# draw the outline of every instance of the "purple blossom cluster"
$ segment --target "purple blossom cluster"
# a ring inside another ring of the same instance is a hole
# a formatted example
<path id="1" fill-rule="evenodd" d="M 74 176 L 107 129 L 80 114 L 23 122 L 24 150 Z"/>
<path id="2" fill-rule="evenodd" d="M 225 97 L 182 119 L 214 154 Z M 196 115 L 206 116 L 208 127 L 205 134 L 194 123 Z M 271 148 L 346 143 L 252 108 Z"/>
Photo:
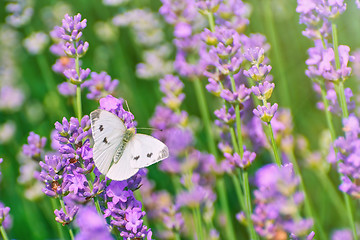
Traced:
<path id="1" fill-rule="evenodd" d="M 298 0 L 298 5 L 296 9 L 297 12 L 300 13 L 300 23 L 305 24 L 307 28 L 303 31 L 303 35 L 307 37 L 315 40 L 316 39 L 327 38 L 331 33 L 331 23 L 330 21 L 338 17 L 342 13 L 346 10 L 346 4 L 343 0 L 335 1 L 328 1 L 306 0 Z"/>
<path id="2" fill-rule="evenodd" d="M 135 175 L 131 178 L 127 180 L 121 181 L 113 181 L 107 186 L 106 191 L 104 198 L 106 198 L 107 202 L 107 208 L 104 212 L 104 217 L 110 218 L 110 225 L 117 228 L 120 233 L 120 236 L 126 239 L 146 239 L 151 240 L 152 235 L 152 231 L 143 224 L 143 218 L 146 213 L 142 209 L 142 205 L 140 201 L 136 200 L 134 196 L 134 191 L 139 187 L 142 177 L 147 173 L 142 170 Z"/>
<path id="3" fill-rule="evenodd" d="M 117 79 L 112 80 L 110 76 L 105 72 L 97 73 L 92 71 L 90 79 L 83 83 L 81 87 L 86 87 L 89 89 L 90 93 L 86 94 L 88 99 L 93 99 L 98 100 L 103 97 L 107 96 L 108 94 L 112 94 L 115 90 L 119 82 Z"/>
<path id="4" fill-rule="evenodd" d="M 212 206 L 216 198 L 216 194 L 214 193 L 213 186 L 215 179 L 213 173 L 218 170 L 215 159 L 212 155 L 204 153 L 192 148 L 193 142 L 193 133 L 188 124 L 187 113 L 180 110 L 181 103 L 186 95 L 182 92 L 184 85 L 177 76 L 166 75 L 160 82 L 160 90 L 166 95 L 163 99 L 164 106 L 157 106 L 155 113 L 150 122 L 151 126 L 163 131 L 156 131 L 152 134 L 162 141 L 168 146 L 170 155 L 168 159 L 160 164 L 160 169 L 166 172 L 179 175 L 181 178 L 181 182 L 185 190 L 177 189 L 177 194 L 175 204 L 168 203 L 166 207 L 162 207 L 162 213 L 159 217 L 164 221 L 172 220 L 166 224 L 167 232 L 168 236 L 173 236 L 173 232 L 182 231 L 184 223 L 181 215 L 178 211 L 180 207 L 196 208 L 200 207 L 204 209 L 204 215 L 208 216 L 209 223 L 213 216 L 212 207 L 208 208 L 205 206 Z M 163 196 L 162 192 L 151 195 L 155 198 Z"/>
<path id="5" fill-rule="evenodd" d="M 33 132 L 30 132 L 30 133 L 27 139 L 28 143 L 23 145 L 23 154 L 28 157 L 33 159 L 36 160 L 40 159 L 42 153 L 43 155 L 44 151 L 44 150 L 47 139 L 45 137 L 41 137 Z"/>
<path id="6" fill-rule="evenodd" d="M 354 115 L 350 115 L 350 117 L 343 120 L 344 129 L 345 135 L 344 137 L 339 137 L 334 143 L 335 147 L 339 148 L 340 151 L 338 152 L 337 159 L 339 161 L 338 166 L 338 171 L 343 174 L 342 178 L 342 182 L 338 189 L 356 198 L 360 198 L 360 189 L 357 182 L 360 177 L 358 173 L 360 165 L 359 166 L 357 159 L 359 159 L 359 139 L 360 127 L 358 118 Z"/>
<path id="7" fill-rule="evenodd" d="M 305 236 L 307 235 L 313 224 L 313 220 L 299 217 L 299 207 L 305 198 L 302 192 L 298 191 L 299 179 L 294 173 L 292 164 L 289 164 L 279 167 L 274 164 L 269 164 L 258 170 L 255 174 L 257 190 L 254 191 L 256 205 L 252 217 L 254 222 L 255 228 L 259 235 L 267 239 L 281 239 L 286 238 L 287 235 L 293 234 L 298 237 Z"/>

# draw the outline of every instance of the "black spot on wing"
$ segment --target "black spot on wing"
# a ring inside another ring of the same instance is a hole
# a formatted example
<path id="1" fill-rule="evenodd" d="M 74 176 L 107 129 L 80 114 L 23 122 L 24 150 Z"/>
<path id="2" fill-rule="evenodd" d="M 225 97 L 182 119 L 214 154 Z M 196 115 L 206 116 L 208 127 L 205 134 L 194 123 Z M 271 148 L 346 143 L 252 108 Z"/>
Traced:
<path id="1" fill-rule="evenodd" d="M 107 140 L 106 136 L 103 140 L 103 142 L 107 144 L 108 143 L 109 143 Z"/>
<path id="2" fill-rule="evenodd" d="M 134 160 L 137 160 L 141 157 L 139 155 L 135 157 L 134 156 Z"/>
<path id="3" fill-rule="evenodd" d="M 101 126 L 99 128 L 100 132 L 104 130 L 103 125 L 99 125 Z"/>
<path id="4" fill-rule="evenodd" d="M 147 156 L 148 158 L 152 158 L 150 157 L 154 154 L 152 153 L 148 153 Z"/>

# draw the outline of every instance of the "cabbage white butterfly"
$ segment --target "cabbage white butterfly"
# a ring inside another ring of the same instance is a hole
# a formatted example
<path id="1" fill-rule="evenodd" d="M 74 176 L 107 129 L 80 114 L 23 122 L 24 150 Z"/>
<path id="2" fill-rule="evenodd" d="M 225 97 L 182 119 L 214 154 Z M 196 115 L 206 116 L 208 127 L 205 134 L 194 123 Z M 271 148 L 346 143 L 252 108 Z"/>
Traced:
<path id="1" fill-rule="evenodd" d="M 163 143 L 152 136 L 136 133 L 134 128 L 127 129 L 122 120 L 114 114 L 105 110 L 98 109 L 90 113 L 93 140 L 94 138 L 93 154 L 93 158 L 96 166 L 102 174 L 113 180 L 117 180 L 118 181 L 127 179 L 137 173 L 140 168 L 146 167 L 151 165 L 168 157 L 169 155 L 168 147 Z"/>

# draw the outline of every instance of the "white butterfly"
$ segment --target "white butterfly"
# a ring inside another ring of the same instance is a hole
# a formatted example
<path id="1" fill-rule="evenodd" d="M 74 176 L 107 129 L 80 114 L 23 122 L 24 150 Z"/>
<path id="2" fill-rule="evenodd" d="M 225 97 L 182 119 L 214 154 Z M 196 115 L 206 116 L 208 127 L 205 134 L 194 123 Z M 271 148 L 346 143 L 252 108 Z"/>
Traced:
<path id="1" fill-rule="evenodd" d="M 129 178 L 138 172 L 139 169 L 151 165 L 168 157 L 169 155 L 168 147 L 163 143 L 152 136 L 141 134 L 135 134 L 135 128 L 127 129 L 122 120 L 117 116 L 105 110 L 98 109 L 90 113 L 92 129 L 92 133 L 94 141 L 93 154 L 93 158 L 96 166 L 102 174 L 113 180 L 124 180 Z"/>

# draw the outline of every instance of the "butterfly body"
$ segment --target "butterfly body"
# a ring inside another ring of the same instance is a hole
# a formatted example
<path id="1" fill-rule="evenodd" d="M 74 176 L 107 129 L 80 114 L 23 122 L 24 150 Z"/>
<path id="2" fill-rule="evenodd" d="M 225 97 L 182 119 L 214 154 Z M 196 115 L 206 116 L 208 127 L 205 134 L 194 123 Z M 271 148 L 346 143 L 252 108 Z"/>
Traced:
<path id="1" fill-rule="evenodd" d="M 94 140 L 93 157 L 95 164 L 101 173 L 114 180 L 123 180 L 132 176 L 141 168 L 146 167 L 152 164 L 167 158 L 169 154 L 167 146 L 160 141 L 149 135 L 135 133 L 135 128 L 129 128 L 128 130 L 122 120 L 117 116 L 105 110 L 98 109 L 92 112 L 90 115 L 92 127 L 92 132 Z"/>

